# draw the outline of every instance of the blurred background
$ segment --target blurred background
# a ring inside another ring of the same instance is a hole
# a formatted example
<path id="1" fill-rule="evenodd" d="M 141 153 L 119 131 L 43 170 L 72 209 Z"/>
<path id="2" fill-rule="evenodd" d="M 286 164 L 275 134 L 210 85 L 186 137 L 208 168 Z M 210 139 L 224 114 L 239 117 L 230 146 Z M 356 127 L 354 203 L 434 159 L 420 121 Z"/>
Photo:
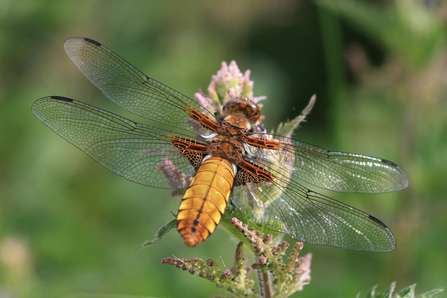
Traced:
<path id="1" fill-rule="evenodd" d="M 64 297 L 81 293 L 154 297 L 205 297 L 222 294 L 212 283 L 160 262 L 165 257 L 215 259 L 223 268 L 232 266 L 236 242 L 221 228 L 207 241 L 195 248 L 186 247 L 177 232 L 173 231 L 154 247 L 141 247 L 177 210 L 180 198 L 170 196 L 170 191 L 145 187 L 128 181 L 104 169 L 83 153 L 60 138 L 33 116 L 31 106 L 36 99 L 50 95 L 60 95 L 80 100 L 138 121 L 145 121 L 127 113 L 111 102 L 84 77 L 65 54 L 63 44 L 67 38 L 79 36 L 92 38 L 104 44 L 150 76 L 191 97 L 198 91 L 206 88 L 223 61 L 236 60 L 241 70 L 251 69 L 255 96 L 267 95 L 263 110 L 268 130 L 299 114 L 313 94 L 317 94 L 316 106 L 294 135 L 297 139 L 331 149 L 381 157 L 394 161 L 406 171 L 411 185 L 403 191 L 384 195 L 329 194 L 335 198 L 371 214 L 385 222 L 395 234 L 398 247 L 391 253 L 363 253 L 327 247 L 305 245 L 302 253 L 313 252 L 311 283 L 293 297 L 354 297 L 359 291 L 363 296 L 376 283 L 383 292 L 395 280 L 398 290 L 416 282 L 418 294 L 447 284 L 447 149 L 447 61 L 446 40 L 447 4 L 443 1 L 402 0 L 388 1 L 216 1 L 47 1 L 39 0 L 15 1 L 1 0 L 0 5 L 0 298 L 40 297 Z"/>

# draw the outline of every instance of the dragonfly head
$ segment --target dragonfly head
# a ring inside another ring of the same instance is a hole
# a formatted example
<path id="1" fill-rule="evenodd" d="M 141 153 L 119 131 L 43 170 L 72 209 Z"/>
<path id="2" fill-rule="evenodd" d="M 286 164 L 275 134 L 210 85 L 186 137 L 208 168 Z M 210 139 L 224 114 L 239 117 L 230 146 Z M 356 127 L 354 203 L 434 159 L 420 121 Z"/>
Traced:
<path id="1" fill-rule="evenodd" d="M 258 106 L 247 98 L 242 96 L 238 97 L 232 98 L 225 103 L 222 109 L 226 115 L 230 115 L 236 113 L 243 113 L 247 118 L 250 123 L 255 123 L 259 119 L 260 115 L 260 110 Z"/>

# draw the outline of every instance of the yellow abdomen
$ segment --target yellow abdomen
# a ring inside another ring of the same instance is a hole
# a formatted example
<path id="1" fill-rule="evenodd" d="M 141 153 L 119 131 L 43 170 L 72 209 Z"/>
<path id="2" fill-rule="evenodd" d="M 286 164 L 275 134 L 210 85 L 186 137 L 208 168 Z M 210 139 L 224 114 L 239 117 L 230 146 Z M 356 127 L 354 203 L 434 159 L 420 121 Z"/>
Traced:
<path id="1" fill-rule="evenodd" d="M 177 228 L 180 234 L 188 246 L 195 246 L 208 238 L 212 234 L 219 223 L 224 212 L 232 189 L 235 175 L 231 162 L 223 158 L 212 156 L 203 162 L 192 181 L 184 196 L 180 205 L 177 217 Z"/>

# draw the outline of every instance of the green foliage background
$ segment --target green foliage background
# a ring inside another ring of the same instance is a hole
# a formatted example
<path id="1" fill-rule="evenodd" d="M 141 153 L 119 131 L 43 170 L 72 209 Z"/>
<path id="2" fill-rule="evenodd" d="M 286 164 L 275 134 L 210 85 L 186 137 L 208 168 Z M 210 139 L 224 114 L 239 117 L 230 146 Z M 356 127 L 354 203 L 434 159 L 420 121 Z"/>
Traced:
<path id="1" fill-rule="evenodd" d="M 420 292 L 447 285 L 447 185 L 447 68 L 446 35 L 447 5 L 442 1 L 428 1 L 433 6 L 422 6 L 422 1 L 275 1 L 79 1 L 0 1 L 0 297 L 64 297 L 81 293 L 165 297 L 204 297 L 220 293 L 213 284 L 161 263 L 161 258 L 173 256 L 211 258 L 231 268 L 236 244 L 222 228 L 197 248 L 189 249 L 175 232 L 153 247 L 141 249 L 141 244 L 152 237 L 161 225 L 170 220 L 180 201 L 170 196 L 170 191 L 150 188 L 132 183 L 107 171 L 45 127 L 31 114 L 31 104 L 38 98 L 49 95 L 61 95 L 81 100 L 139 121 L 144 121 L 119 109 L 86 80 L 64 53 L 63 44 L 67 38 L 77 36 L 89 37 L 105 44 L 147 74 L 191 97 L 201 88 L 205 89 L 223 61 L 236 60 L 242 70 L 251 69 L 255 95 L 267 95 L 263 110 L 268 129 L 299 114 L 313 93 L 318 95 L 316 107 L 294 135 L 298 139 L 332 149 L 382 157 L 398 163 L 408 173 L 410 188 L 398 193 L 379 195 L 330 195 L 380 218 L 393 230 L 397 239 L 397 250 L 387 254 L 365 253 L 305 245 L 302 253 L 313 252 L 312 281 L 297 297 L 354 297 L 358 291 L 364 293 L 376 283 L 382 290 L 394 280 L 400 289 L 416 281 Z"/>

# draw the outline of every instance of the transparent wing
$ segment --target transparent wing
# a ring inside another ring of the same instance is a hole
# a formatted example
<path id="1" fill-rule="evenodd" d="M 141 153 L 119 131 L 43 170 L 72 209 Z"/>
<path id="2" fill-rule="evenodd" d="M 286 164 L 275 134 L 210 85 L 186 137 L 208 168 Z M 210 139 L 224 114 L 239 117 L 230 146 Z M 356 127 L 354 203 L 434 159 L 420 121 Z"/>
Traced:
<path id="1" fill-rule="evenodd" d="M 184 156 L 172 145 L 169 131 L 164 130 L 135 122 L 120 116 L 72 99 L 61 97 L 53 96 L 39 99 L 33 105 L 32 110 L 37 118 L 63 138 L 87 154 L 104 167 L 121 176 L 131 181 L 149 186 L 163 188 L 182 188 L 186 186 L 179 180 L 168 180 L 163 173 L 157 166 L 164 159 L 168 158 L 176 168 L 182 170 L 185 175 L 194 175 L 195 171 Z"/>
<path id="2" fill-rule="evenodd" d="M 395 246 L 395 239 L 391 231 L 380 220 L 366 213 L 331 198 L 310 190 L 300 184 L 295 180 L 301 180 L 325 189 L 348 193 L 376 193 L 400 190 L 408 186 L 408 179 L 403 170 L 395 164 L 387 160 L 361 155 L 327 150 L 316 146 L 281 136 L 273 136 L 272 139 L 281 143 L 279 150 L 248 147 L 246 159 L 273 175 L 273 182 L 249 183 L 235 188 L 233 192 L 233 204 L 255 223 L 272 230 L 286 233 L 295 239 L 309 244 L 324 245 L 362 251 L 385 252 L 393 250 Z"/>
<path id="3" fill-rule="evenodd" d="M 214 119 L 213 114 L 194 100 L 147 76 L 118 55 L 103 45 L 93 40 L 86 38 L 71 38 L 66 41 L 64 47 L 69 57 L 84 75 L 111 100 L 123 108 L 135 114 L 146 118 L 155 121 L 172 126 L 174 131 L 177 128 L 183 129 L 182 133 L 190 135 L 207 131 L 200 126 L 192 126 L 192 120 L 185 111 L 187 110 L 189 106 L 204 114 L 211 119 Z"/>
<path id="4" fill-rule="evenodd" d="M 309 244 L 330 246 L 353 250 L 377 252 L 389 252 L 395 248 L 395 239 L 391 231 L 381 221 L 366 213 L 331 198 L 312 191 L 287 178 L 278 172 L 273 172 L 275 178 L 273 182 L 255 184 L 251 183 L 234 188 L 232 202 L 239 209 L 253 222 L 268 229 L 284 233 L 295 239 Z"/>
<path id="5" fill-rule="evenodd" d="M 276 169 L 285 176 L 301 180 L 316 186 L 329 190 L 346 193 L 378 193 L 396 191 L 403 189 L 408 186 L 408 179 L 405 173 L 399 166 L 392 162 L 384 159 L 350 153 L 329 150 L 303 142 L 280 136 L 273 136 L 273 139 L 282 143 L 281 150 L 258 149 L 254 149 L 251 158 L 256 157 L 262 158 L 260 164 L 269 169 Z M 287 164 L 278 169 L 278 165 L 283 165 Z"/>

